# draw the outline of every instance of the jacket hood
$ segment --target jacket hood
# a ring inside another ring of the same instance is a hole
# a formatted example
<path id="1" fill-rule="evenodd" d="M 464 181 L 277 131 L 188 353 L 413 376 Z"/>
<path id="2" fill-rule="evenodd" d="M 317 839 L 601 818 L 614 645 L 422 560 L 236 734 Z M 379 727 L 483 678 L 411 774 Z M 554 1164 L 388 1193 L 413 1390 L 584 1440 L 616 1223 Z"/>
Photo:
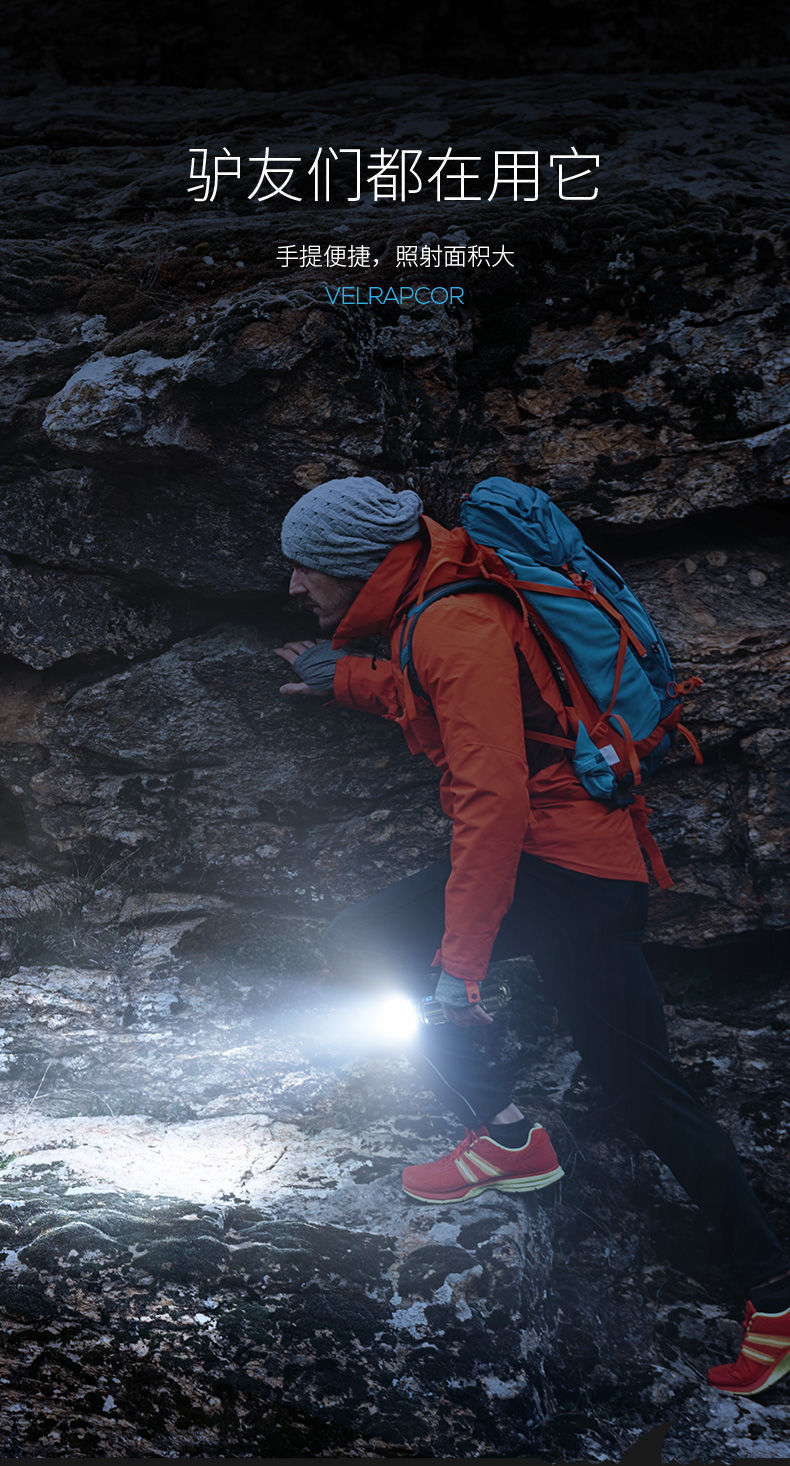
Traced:
<path id="1" fill-rule="evenodd" d="M 513 578 L 512 573 L 494 551 L 473 541 L 463 528 L 448 530 L 424 514 L 420 519 L 420 535 L 394 547 L 361 589 L 333 636 L 332 645 L 337 649 L 362 638 L 391 632 L 407 608 L 416 603 L 432 590 L 444 585 L 473 578 Z"/>

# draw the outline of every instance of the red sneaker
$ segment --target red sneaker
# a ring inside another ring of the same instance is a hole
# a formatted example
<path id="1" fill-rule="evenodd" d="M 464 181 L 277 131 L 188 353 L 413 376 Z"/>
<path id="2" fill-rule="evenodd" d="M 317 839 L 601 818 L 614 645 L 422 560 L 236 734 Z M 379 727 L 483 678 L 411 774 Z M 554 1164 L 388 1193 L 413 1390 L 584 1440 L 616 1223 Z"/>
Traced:
<path id="1" fill-rule="evenodd" d="M 545 1187 L 560 1179 L 564 1174 L 547 1133 L 540 1124 L 532 1126 L 527 1142 L 518 1149 L 505 1147 L 491 1139 L 486 1128 L 467 1132 L 464 1140 L 448 1155 L 429 1163 L 406 1167 L 401 1178 L 404 1190 L 416 1199 L 437 1203 L 449 1203 L 475 1196 L 489 1188 L 512 1192 L 530 1191 Z"/>
<path id="2" fill-rule="evenodd" d="M 790 1372 L 790 1307 L 780 1313 L 758 1313 L 751 1302 L 747 1302 L 744 1323 L 744 1335 L 739 1356 L 734 1363 L 713 1367 L 707 1372 L 708 1383 L 727 1394 L 752 1395 L 760 1393 Z"/>

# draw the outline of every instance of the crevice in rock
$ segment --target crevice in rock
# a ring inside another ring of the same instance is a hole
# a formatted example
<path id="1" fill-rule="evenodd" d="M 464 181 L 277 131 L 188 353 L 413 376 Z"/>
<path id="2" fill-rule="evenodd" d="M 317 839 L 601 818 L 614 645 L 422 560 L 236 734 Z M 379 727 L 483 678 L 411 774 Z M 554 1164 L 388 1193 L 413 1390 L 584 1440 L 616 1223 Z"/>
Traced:
<path id="1" fill-rule="evenodd" d="M 98 685 L 121 673 L 154 662 L 176 647 L 218 631 L 224 626 L 244 627 L 271 632 L 274 637 L 288 640 L 315 636 L 315 620 L 306 613 L 284 607 L 283 602 L 287 592 L 287 585 L 282 594 L 266 593 L 235 593 L 214 597 L 167 587 L 166 602 L 177 607 L 193 620 L 194 628 L 188 632 L 180 631 L 148 650 L 129 655 L 106 651 L 83 652 L 52 662 L 40 669 L 18 656 L 0 653 L 0 671 L 12 675 L 17 668 L 37 675 L 44 690 L 69 682 L 76 683 L 70 696 L 89 685 Z M 121 586 L 124 580 L 118 574 L 117 581 Z M 84 572 L 96 576 L 96 571 Z"/>
<path id="2" fill-rule="evenodd" d="M 624 558 L 672 553 L 680 559 L 704 547 L 705 553 L 729 545 L 741 547 L 745 544 L 743 506 L 713 508 L 673 522 L 654 521 L 641 523 L 622 524 L 598 521 L 581 524 L 586 540 L 600 553 Z M 749 506 L 748 543 L 785 541 L 790 540 L 790 510 L 783 504 L 758 501 Z"/>
<path id="3" fill-rule="evenodd" d="M 17 847 L 26 845 L 28 840 L 28 833 L 23 804 L 21 800 L 4 785 L 0 783 L 0 844 L 4 846 Z"/>
<path id="4" fill-rule="evenodd" d="M 690 949 L 669 944 L 651 943 L 645 945 L 646 956 L 669 1002 L 680 1004 L 687 1003 L 691 1011 L 720 1021 L 725 1011 L 730 1022 L 749 1024 L 749 1011 L 756 999 L 773 991 L 780 993 L 784 988 L 790 963 L 790 930 L 768 929 L 735 935 L 708 944 L 703 948 Z M 776 1019 L 781 1030 L 790 1020 Z"/>

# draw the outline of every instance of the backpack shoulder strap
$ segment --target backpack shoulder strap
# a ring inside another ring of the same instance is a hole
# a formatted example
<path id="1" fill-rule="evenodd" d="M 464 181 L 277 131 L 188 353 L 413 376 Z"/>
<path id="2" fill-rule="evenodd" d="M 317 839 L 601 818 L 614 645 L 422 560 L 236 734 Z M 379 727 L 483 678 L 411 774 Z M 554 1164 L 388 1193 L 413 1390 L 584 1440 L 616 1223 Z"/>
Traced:
<path id="1" fill-rule="evenodd" d="M 412 690 L 415 696 L 426 698 L 426 694 L 420 683 L 413 663 L 412 648 L 413 635 L 420 615 L 435 602 L 448 596 L 471 592 L 485 591 L 503 596 L 512 602 L 516 601 L 523 612 L 524 603 L 516 587 L 493 580 L 479 578 L 454 582 L 437 588 L 422 601 L 411 608 L 404 619 L 399 644 L 399 664 L 401 672 L 406 672 Z"/>

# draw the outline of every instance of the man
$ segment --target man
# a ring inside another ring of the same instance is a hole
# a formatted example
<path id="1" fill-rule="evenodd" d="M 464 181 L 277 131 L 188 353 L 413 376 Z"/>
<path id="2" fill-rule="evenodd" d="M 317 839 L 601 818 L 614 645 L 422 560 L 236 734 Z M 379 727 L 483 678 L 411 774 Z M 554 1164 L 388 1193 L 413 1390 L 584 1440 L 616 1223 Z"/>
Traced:
<path id="1" fill-rule="evenodd" d="M 346 478 L 320 485 L 299 500 L 284 519 L 281 545 L 294 567 L 289 591 L 305 598 L 332 641 L 291 643 L 279 649 L 299 679 L 281 687 L 284 694 L 325 696 L 398 722 L 413 753 L 424 752 L 442 772 L 440 798 L 453 827 L 450 856 L 360 904 L 334 921 L 324 938 L 334 963 L 386 968 L 424 992 L 432 962 L 436 994 L 448 1022 L 425 1030 L 421 1054 L 422 1070 L 467 1126 L 466 1138 L 446 1157 L 404 1169 L 403 1186 L 409 1194 L 425 1202 L 454 1203 L 491 1188 L 515 1192 L 547 1187 L 563 1175 L 547 1132 L 515 1106 L 503 1075 L 486 1063 L 476 1036 L 491 1020 L 479 1002 L 489 961 L 530 952 L 590 1072 L 604 1088 L 613 1107 L 671 1169 L 717 1233 L 750 1298 L 739 1360 L 710 1370 L 709 1382 L 727 1393 L 755 1394 L 790 1370 L 790 1264 L 746 1180 L 730 1140 L 685 1087 L 669 1058 L 661 1002 L 640 945 L 647 913 L 647 876 L 629 812 L 588 797 L 561 745 L 531 738 L 532 733 L 567 739 L 568 726 L 560 688 L 513 595 L 473 591 L 445 596 L 420 613 L 412 641 L 415 683 L 399 670 L 398 646 L 406 612 L 439 586 L 509 574 L 494 552 L 424 516 L 416 493 L 396 493 L 372 478 Z M 348 653 L 349 646 L 373 634 L 391 638 L 391 661 Z"/>

